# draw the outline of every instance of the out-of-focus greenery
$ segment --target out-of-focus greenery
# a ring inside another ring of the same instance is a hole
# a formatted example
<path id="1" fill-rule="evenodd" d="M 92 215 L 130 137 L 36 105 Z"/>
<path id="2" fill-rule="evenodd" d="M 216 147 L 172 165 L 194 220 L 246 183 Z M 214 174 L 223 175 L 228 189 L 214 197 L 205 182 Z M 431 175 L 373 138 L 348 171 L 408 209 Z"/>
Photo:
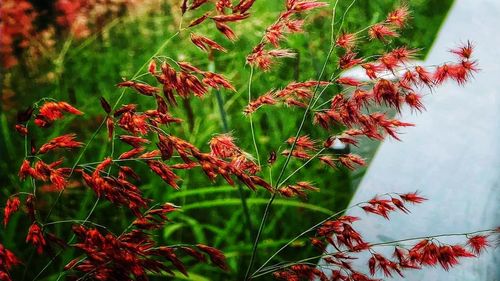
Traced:
<path id="1" fill-rule="evenodd" d="M 33 69 L 22 65 L 3 73 L 4 84 L 16 94 L 2 105 L 0 151 L 2 159 L 0 196 L 3 205 L 6 197 L 14 191 L 28 187 L 18 180 L 16 174 L 24 153 L 24 140 L 13 131 L 16 109 L 24 108 L 43 97 L 67 100 L 86 113 L 83 117 L 69 118 L 38 134 L 35 141 L 39 145 L 49 138 L 68 132 L 77 132 L 79 140 L 87 142 L 105 114 L 99 105 L 99 96 L 115 103 L 121 92 L 113 86 L 123 77 L 130 78 L 167 39 L 177 31 L 179 17 L 172 14 L 172 8 L 168 1 L 160 10 L 150 14 L 113 20 L 102 33 L 81 41 L 62 38 L 56 45 L 56 53 Z M 237 188 L 228 186 L 222 180 L 212 183 L 198 170 L 180 172 L 180 191 L 174 191 L 139 163 L 135 166 L 142 177 L 142 187 L 146 196 L 160 202 L 171 202 L 183 207 L 183 211 L 171 216 L 172 221 L 161 231 L 157 233 L 157 239 L 166 244 L 189 243 L 205 243 L 222 249 L 228 258 L 231 269 L 227 274 L 201 264 L 192 267 L 192 272 L 200 275 L 198 280 L 241 280 L 249 258 L 252 241 L 244 219 Z M 253 18 L 237 26 L 238 41 L 234 43 L 228 41 L 208 24 L 194 30 L 215 39 L 228 49 L 228 53 L 216 53 L 211 67 L 207 55 L 189 43 L 189 32 L 183 32 L 166 44 L 159 54 L 178 60 L 187 61 L 202 69 L 213 67 L 232 81 L 237 92 L 221 91 L 230 130 L 244 150 L 254 153 L 248 118 L 241 113 L 248 101 L 248 83 L 250 68 L 245 63 L 245 57 L 259 41 L 266 27 L 273 22 L 282 8 L 282 1 L 257 1 L 252 11 Z M 307 227 L 316 223 L 329 214 L 346 206 L 355 188 L 353 182 L 363 175 L 362 171 L 352 173 L 341 169 L 336 171 L 314 162 L 296 175 L 290 181 L 305 180 L 312 182 L 321 189 L 320 193 L 310 195 L 308 200 L 290 199 L 275 200 L 259 249 L 256 264 L 260 264 L 280 246 Z M 301 81 L 316 79 L 329 49 L 331 10 L 327 8 L 308 14 L 305 34 L 291 35 L 283 45 L 298 52 L 297 59 L 286 59 L 268 73 L 255 70 L 251 96 L 255 97 L 273 88 L 279 88 L 294 80 Z M 188 140 L 206 151 L 208 147 L 207 143 L 214 134 L 224 132 L 215 92 L 202 99 L 193 99 L 172 109 L 173 114 L 185 120 L 184 124 L 168 127 L 169 131 Z M 255 127 L 260 156 L 264 163 L 271 151 L 281 151 L 285 148 L 284 141 L 296 133 L 304 110 L 282 107 L 266 107 L 254 114 Z M 403 44 L 422 49 L 423 56 L 427 52 L 453 0 L 411 0 L 410 5 L 413 19 L 400 38 L 392 42 L 391 47 Z M 398 3 L 389 0 L 363 1 L 339 1 L 336 26 L 340 24 L 343 15 L 351 4 L 343 23 L 343 30 L 354 32 L 380 20 Z M 25 270 L 26 280 L 31 280 L 49 260 L 36 257 L 24 241 L 28 222 L 24 214 L 16 214 L 7 229 L 0 231 L 1 242 L 24 260 L 29 269 L 20 268 L 14 276 L 22 276 Z M 96 200 L 95 195 L 85 187 L 71 188 L 64 193 L 52 216 L 52 220 L 72 218 L 84 219 Z M 128 211 L 100 202 L 90 220 L 110 227 L 120 233 L 130 222 Z M 91 143 L 80 163 L 99 161 L 110 154 L 111 148 L 104 129 Z M 254 229 L 259 225 L 269 193 L 263 191 L 251 192 L 245 191 Z M 300 239 L 274 261 L 293 260 L 317 254 L 305 239 Z M 62 267 L 71 257 L 63 254 L 46 271 L 39 280 L 54 280 Z M 153 107 L 151 101 L 128 90 L 122 103 L 138 103 L 140 109 Z M 382 53 L 386 47 L 379 43 L 361 44 L 360 54 L 367 55 Z M 326 139 L 326 134 L 307 121 L 303 132 L 319 139 Z M 50 230 L 66 239 L 70 236 L 68 224 L 59 224 Z M 56 194 L 42 194 L 42 204 L 48 206 L 54 201 Z M 293 160 L 286 173 L 290 173 L 303 163 Z M 128 148 L 116 142 L 115 153 L 121 153 Z M 335 67 L 333 63 L 325 68 L 328 76 Z M 278 172 L 284 160 L 278 160 L 274 172 Z M 270 175 L 264 165 L 266 178 Z M 143 78 L 153 84 L 153 79 Z"/>

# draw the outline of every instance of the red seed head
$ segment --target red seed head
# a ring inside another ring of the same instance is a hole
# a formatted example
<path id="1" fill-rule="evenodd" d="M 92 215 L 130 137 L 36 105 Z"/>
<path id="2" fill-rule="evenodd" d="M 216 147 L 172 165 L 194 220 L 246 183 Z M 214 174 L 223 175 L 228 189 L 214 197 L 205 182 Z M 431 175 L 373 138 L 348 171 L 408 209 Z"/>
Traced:
<path id="1" fill-rule="evenodd" d="M 479 254 L 483 251 L 490 246 L 490 244 L 488 240 L 488 236 L 486 235 L 474 235 L 476 236 L 469 237 L 467 242 L 467 246 L 468 246 L 475 252 L 473 253 Z"/>

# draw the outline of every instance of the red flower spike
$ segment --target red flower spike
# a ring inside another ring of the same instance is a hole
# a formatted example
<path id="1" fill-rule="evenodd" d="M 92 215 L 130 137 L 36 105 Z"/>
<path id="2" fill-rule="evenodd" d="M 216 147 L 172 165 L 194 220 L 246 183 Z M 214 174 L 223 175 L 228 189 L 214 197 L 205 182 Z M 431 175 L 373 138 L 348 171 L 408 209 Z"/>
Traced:
<path id="1" fill-rule="evenodd" d="M 393 73 L 394 73 L 395 68 L 399 67 L 399 61 L 393 54 L 389 53 L 390 54 L 384 54 L 380 59 L 381 66 Z"/>
<path id="2" fill-rule="evenodd" d="M 468 251 L 463 247 L 459 245 L 453 245 L 451 246 L 452 248 L 455 256 L 456 255 L 458 257 L 475 257 L 477 256 Z"/>
<path id="3" fill-rule="evenodd" d="M 150 142 L 150 141 L 141 137 L 132 136 L 126 135 L 122 135 L 118 138 L 122 141 L 136 148 L 143 146 L 145 144 L 149 144 Z"/>
<path id="4" fill-rule="evenodd" d="M 404 26 L 408 20 L 410 15 L 410 13 L 409 9 L 407 5 L 403 4 L 403 5 L 399 7 L 395 10 L 388 14 L 386 21 L 386 22 L 394 25 L 400 28 Z"/>
<path id="5" fill-rule="evenodd" d="M 188 247 L 187 247 L 184 246 L 179 248 L 185 252 L 185 253 L 194 258 L 198 261 L 201 262 L 206 262 L 206 258 L 205 255 L 204 255 L 198 251 Z"/>
<path id="6" fill-rule="evenodd" d="M 355 34 L 347 33 L 342 33 L 336 40 L 336 45 L 349 51 L 353 49 L 356 44 L 357 38 Z"/>
<path id="7" fill-rule="evenodd" d="M 103 97 L 101 95 L 100 100 L 101 106 L 107 114 L 110 114 L 112 110 L 112 109 L 110 105 L 107 100 Z"/>
<path id="8" fill-rule="evenodd" d="M 470 59 L 472 56 L 474 46 L 471 41 L 467 41 L 467 43 L 455 49 L 450 50 L 450 52 L 455 54 L 460 58 L 466 60 Z"/>
<path id="9" fill-rule="evenodd" d="M 474 235 L 476 236 L 469 237 L 467 242 L 467 246 L 468 246 L 472 249 L 474 253 L 479 254 L 486 248 L 490 246 L 490 244 L 488 240 L 488 236 L 486 235 Z"/>
<path id="10" fill-rule="evenodd" d="M 12 197 L 7 200 L 6 205 L 4 209 L 4 217 L 3 221 L 5 227 L 8 223 L 12 214 L 16 212 L 19 208 L 20 204 L 20 200 L 19 199 L 16 195 L 15 197 Z"/>
<path id="11" fill-rule="evenodd" d="M 54 121 L 63 118 L 63 113 L 67 113 L 77 115 L 81 115 L 84 113 L 69 104 L 65 102 L 45 102 L 39 109 L 39 113 L 36 117 L 34 122 L 37 126 L 42 127 L 46 127 L 50 125 Z"/>
<path id="12" fill-rule="evenodd" d="M 134 157 L 142 153 L 145 149 L 144 147 L 138 147 L 134 148 L 121 154 L 121 155 L 117 158 L 121 160 L 124 159 L 129 159 Z"/>
<path id="13" fill-rule="evenodd" d="M 355 168 L 354 164 L 356 164 L 360 166 L 362 166 L 366 165 L 366 164 L 365 160 L 360 157 L 359 155 L 353 154 L 348 154 L 346 155 L 340 156 L 338 159 L 342 165 L 343 165 L 351 170 Z"/>
<path id="14" fill-rule="evenodd" d="M 241 153 L 240 149 L 234 144 L 234 138 L 229 134 L 223 134 L 215 136 L 214 136 L 210 141 L 211 154 L 221 158 L 229 158 Z"/>
<path id="15" fill-rule="evenodd" d="M 114 131 L 114 121 L 112 117 L 108 117 L 106 120 L 106 126 L 108 134 L 108 140 L 112 140 Z"/>
<path id="16" fill-rule="evenodd" d="M 421 111 L 425 109 L 425 108 L 421 100 L 422 97 L 419 95 L 415 93 L 411 92 L 412 93 L 408 93 L 405 97 L 405 101 L 407 105 L 411 108 L 421 112 Z"/>
<path id="17" fill-rule="evenodd" d="M 157 88 L 144 83 L 135 82 L 133 81 L 127 81 L 119 83 L 116 86 L 120 88 L 125 87 L 131 88 L 135 90 L 139 93 L 143 95 L 149 96 L 153 96 L 154 94 L 159 92 L 159 89 Z"/>
<path id="18" fill-rule="evenodd" d="M 454 65 L 444 64 L 442 65 L 437 67 L 435 72 L 434 73 L 433 77 L 434 81 L 435 84 L 439 85 L 445 82 L 448 78 L 452 78 L 452 76 L 455 70 Z"/>
<path id="19" fill-rule="evenodd" d="M 31 167 L 31 163 L 27 160 L 25 159 L 22 164 L 18 173 L 19 178 L 21 181 L 25 180 L 27 176 L 32 176 L 32 178 L 35 174 L 35 170 Z"/>
<path id="20" fill-rule="evenodd" d="M 308 154 L 305 150 L 298 148 L 296 149 L 292 150 L 294 151 L 286 150 L 282 151 L 281 155 L 288 156 L 291 152 L 291 156 L 295 157 L 296 158 L 304 160 L 309 159 L 312 157 L 312 156 Z"/>
<path id="21" fill-rule="evenodd" d="M 165 182 L 175 189 L 179 189 L 179 187 L 176 182 L 178 180 L 178 176 L 165 164 L 162 162 L 154 160 L 149 160 L 145 162 L 147 163 L 147 164 L 153 172 L 160 176 Z"/>
<path id="22" fill-rule="evenodd" d="M 153 58 L 153 61 L 152 59 L 148 66 L 148 71 L 151 75 L 155 75 L 157 70 L 156 62 Z"/>
<path id="23" fill-rule="evenodd" d="M 413 49 L 409 49 L 406 47 L 398 47 L 400 48 L 393 49 L 390 53 L 390 55 L 397 59 L 399 62 L 404 63 L 405 63 L 411 60 L 415 59 L 416 53 L 417 55 L 417 50 Z"/>
<path id="24" fill-rule="evenodd" d="M 290 106 L 294 106 L 303 108 L 307 108 L 307 104 L 304 103 L 293 98 L 287 98 L 284 100 L 284 104 L 290 107 Z"/>
<path id="25" fill-rule="evenodd" d="M 224 52 L 228 51 L 223 47 L 214 41 L 206 37 L 192 33 L 191 34 L 191 40 L 197 47 L 206 52 L 208 52 L 210 49 L 217 50 Z"/>
<path id="26" fill-rule="evenodd" d="M 42 254 L 46 243 L 42 230 L 39 225 L 35 222 L 36 223 L 33 223 L 29 229 L 26 239 L 27 244 L 28 242 L 32 244 L 36 249 L 38 254 Z"/>
<path id="27" fill-rule="evenodd" d="M 384 68 L 383 66 L 370 63 L 366 63 L 366 64 L 361 65 L 365 70 L 366 75 L 371 79 L 376 79 L 377 77 L 377 73 L 382 71 Z"/>
<path id="28" fill-rule="evenodd" d="M 433 85 L 433 81 L 432 76 L 426 69 L 420 66 L 416 66 L 415 70 L 418 76 L 420 82 L 428 86 L 432 86 Z"/>
<path id="29" fill-rule="evenodd" d="M 238 38 L 237 37 L 234 32 L 227 24 L 220 22 L 216 22 L 216 28 L 228 38 L 229 40 L 234 41 Z"/>
<path id="30" fill-rule="evenodd" d="M 291 145 L 295 142 L 296 147 L 299 147 L 308 150 L 312 150 L 312 151 L 316 150 L 315 145 L 316 145 L 316 141 L 312 140 L 308 135 L 302 135 L 304 136 L 299 136 L 296 141 L 295 137 L 290 137 L 287 141 L 288 144 Z"/>
<path id="31" fill-rule="evenodd" d="M 22 136 L 26 136 L 28 134 L 28 130 L 26 126 L 20 124 L 16 124 L 15 126 L 15 130 Z"/>
<path id="32" fill-rule="evenodd" d="M 234 6 L 232 10 L 233 10 L 233 13 L 244 13 L 248 11 L 253 5 L 255 2 L 255 0 L 240 0 L 237 5 Z"/>
<path id="33" fill-rule="evenodd" d="M 212 247 L 201 244 L 197 244 L 196 246 L 202 251 L 206 253 L 209 257 L 212 263 L 213 263 L 220 268 L 225 271 L 229 270 L 229 268 L 226 262 L 226 259 L 223 253 L 219 250 Z"/>
<path id="34" fill-rule="evenodd" d="M 236 90 L 232 84 L 223 76 L 222 75 L 211 72 L 203 72 L 202 74 L 204 78 L 203 78 L 202 82 L 215 89 L 219 89 L 220 87 L 221 86 L 227 89 L 234 91 L 236 91 Z"/>
<path id="35" fill-rule="evenodd" d="M 409 213 L 410 212 L 404 205 L 403 201 L 400 200 L 396 198 L 391 198 L 391 200 L 394 206 L 395 206 L 403 212 L 405 213 Z"/>
<path id="36" fill-rule="evenodd" d="M 354 78 L 350 77 L 341 77 L 336 80 L 337 83 L 342 85 L 349 86 L 358 87 L 362 85 L 362 82 Z"/>
<path id="37" fill-rule="evenodd" d="M 207 0 L 194 0 L 193 2 L 192 0 L 191 7 L 190 5 L 189 10 L 195 10 L 201 6 L 207 3 L 209 1 Z"/>
<path id="38" fill-rule="evenodd" d="M 210 17 L 210 13 L 208 12 L 206 13 L 200 17 L 196 19 L 195 19 L 189 23 L 188 27 L 193 27 L 200 24 L 206 20 L 206 19 Z"/>
<path id="39" fill-rule="evenodd" d="M 296 56 L 296 53 L 289 49 L 276 49 L 267 52 L 271 57 L 278 58 L 292 58 Z"/>
<path id="40" fill-rule="evenodd" d="M 48 152 L 49 151 L 59 148 L 76 148 L 80 147 L 84 144 L 83 143 L 75 141 L 76 135 L 74 134 L 67 134 L 54 138 L 48 142 L 41 146 L 38 152 L 40 154 L 44 154 Z"/>
<path id="41" fill-rule="evenodd" d="M 276 103 L 277 102 L 275 98 L 274 99 L 273 91 L 270 91 L 260 96 L 256 99 L 250 102 L 247 106 L 244 111 L 245 114 L 251 114 L 264 105 L 272 105 Z"/>
<path id="42" fill-rule="evenodd" d="M 438 259 L 439 263 L 444 270 L 447 271 L 452 267 L 458 264 L 458 260 L 456 255 L 452 247 L 450 246 L 440 246 L 438 249 Z"/>
<path id="43" fill-rule="evenodd" d="M 419 195 L 418 192 L 412 192 L 414 193 L 398 194 L 400 197 L 400 198 L 407 202 L 415 204 L 419 204 L 422 203 L 427 200 L 427 199 Z"/>
<path id="44" fill-rule="evenodd" d="M 328 3 L 324 2 L 318 2 L 314 0 L 306 0 L 304 1 L 297 1 L 291 6 L 290 10 L 296 11 L 297 12 L 301 12 L 314 9 L 317 8 L 323 7 L 328 5 Z"/>
<path id="45" fill-rule="evenodd" d="M 298 33 L 303 32 L 303 30 L 302 28 L 304 24 L 304 20 L 288 20 L 290 21 L 286 21 L 285 24 L 286 27 L 290 33 Z"/>
<path id="46" fill-rule="evenodd" d="M 363 59 L 360 58 L 356 58 L 357 54 L 358 53 L 350 52 L 346 52 L 339 60 L 339 67 L 343 70 L 351 68 L 363 62 Z"/>
<path id="47" fill-rule="evenodd" d="M 279 41 L 281 41 L 284 37 L 284 27 L 285 27 L 281 22 L 277 22 L 279 23 L 274 24 L 267 28 L 266 32 L 264 36 L 268 42 L 272 44 L 275 48 L 279 48 Z"/>
<path id="48" fill-rule="evenodd" d="M 271 153 L 269 155 L 267 162 L 269 165 L 273 165 L 277 158 L 276 152 L 275 151 L 271 151 Z"/>
<path id="49" fill-rule="evenodd" d="M 389 80 L 380 79 L 373 88 L 373 96 L 375 97 L 375 101 L 379 104 L 385 103 L 390 106 L 395 107 L 399 111 L 401 100 L 397 86 Z"/>
<path id="50" fill-rule="evenodd" d="M 331 157 L 327 155 L 323 156 L 320 156 L 318 159 L 323 163 L 333 168 L 336 168 L 335 163 L 335 162 L 332 157 Z"/>
<path id="51" fill-rule="evenodd" d="M 370 273 L 372 276 L 376 274 L 375 273 L 376 268 L 375 268 L 377 265 L 377 260 L 373 254 L 372 256 L 368 261 L 368 268 L 370 269 Z"/>
<path id="52" fill-rule="evenodd" d="M 211 19 L 218 23 L 234 22 L 243 20 L 249 17 L 251 15 L 247 13 L 243 13 L 241 14 L 230 14 L 224 15 L 224 14 L 211 17 Z"/>
<path id="53" fill-rule="evenodd" d="M 5 281 L 10 281 L 12 280 L 8 272 L 13 267 L 21 264 L 21 262 L 11 251 L 7 249 L 0 243 L 0 280 Z"/>
<path id="54" fill-rule="evenodd" d="M 383 41 L 385 41 L 386 36 L 387 37 L 397 37 L 400 35 L 396 32 L 390 27 L 386 25 L 382 24 L 376 24 L 371 27 L 370 28 L 368 32 L 371 39 L 377 39 Z"/>

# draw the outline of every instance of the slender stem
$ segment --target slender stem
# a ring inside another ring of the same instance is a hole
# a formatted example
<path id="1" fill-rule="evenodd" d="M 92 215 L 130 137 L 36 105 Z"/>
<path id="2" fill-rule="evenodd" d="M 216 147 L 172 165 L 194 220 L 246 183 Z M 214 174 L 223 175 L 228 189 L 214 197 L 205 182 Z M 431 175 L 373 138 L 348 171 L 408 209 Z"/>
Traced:
<path id="1" fill-rule="evenodd" d="M 331 46 L 335 48 L 335 37 L 338 37 L 341 31 L 347 14 L 356 1 L 357 0 L 353 0 L 347 8 L 345 12 L 343 14 L 340 25 L 337 31 L 335 36 L 333 35 L 334 33 L 334 29 L 335 9 L 338 3 L 338 0 L 335 2 L 334 12 L 332 12 L 331 35 Z M 313 105 L 313 108 L 321 97 L 326 88 L 318 95 L 318 96 L 314 102 Z M 335 72 L 333 72 L 331 76 L 330 80 L 331 82 L 334 78 Z M 336 71 L 340 68 L 337 66 Z"/>
<path id="2" fill-rule="evenodd" d="M 260 240 L 265 223 L 269 214 L 270 207 L 272 204 L 276 196 L 276 192 L 272 194 L 272 195 L 266 206 L 263 217 L 260 224 L 257 234 L 255 238 L 252 250 L 251 257 L 247 271 L 246 271 L 244 280 L 249 280 L 249 275 L 253 265 L 255 259 L 257 247 Z"/>
<path id="3" fill-rule="evenodd" d="M 216 97 L 219 111 L 221 118 L 223 130 L 225 133 L 229 132 L 229 127 L 227 119 L 227 115 L 225 110 L 224 108 L 224 104 L 222 96 L 219 90 L 216 90 Z"/>
<path id="4" fill-rule="evenodd" d="M 139 161 L 143 161 L 154 160 L 162 159 L 161 158 L 159 155 L 158 157 L 140 158 L 136 158 L 118 159 L 112 159 L 112 161 L 113 163 L 118 162 Z M 91 162 L 79 164 L 78 166 L 84 167 L 101 164 L 103 162 L 101 161 L 97 162 Z M 176 158 L 180 156 L 172 156 L 172 158 Z"/>
<path id="5" fill-rule="evenodd" d="M 326 148 L 322 148 L 314 155 L 310 158 L 298 168 L 289 175 L 277 185 L 278 187 L 282 186 L 285 182 L 298 172 L 317 157 L 325 150 L 326 150 Z"/>
<path id="6" fill-rule="evenodd" d="M 76 223 L 83 224 L 88 223 L 97 226 L 106 230 L 109 231 L 109 230 L 107 227 L 97 223 L 91 221 L 81 220 L 61 220 L 59 221 L 50 222 L 48 223 L 43 225 L 43 227 L 47 226 L 60 224 L 65 223 Z"/>
<path id="7" fill-rule="evenodd" d="M 260 157 L 256 139 L 256 136 L 254 128 L 253 117 L 251 113 L 249 116 L 250 126 L 252 137 L 254 148 L 257 159 L 257 160 L 259 167 L 261 166 Z M 254 69 L 255 68 L 251 67 L 250 72 L 250 74 L 248 86 L 248 101 L 249 103 L 252 101 L 251 94 L 252 83 L 253 77 Z"/>

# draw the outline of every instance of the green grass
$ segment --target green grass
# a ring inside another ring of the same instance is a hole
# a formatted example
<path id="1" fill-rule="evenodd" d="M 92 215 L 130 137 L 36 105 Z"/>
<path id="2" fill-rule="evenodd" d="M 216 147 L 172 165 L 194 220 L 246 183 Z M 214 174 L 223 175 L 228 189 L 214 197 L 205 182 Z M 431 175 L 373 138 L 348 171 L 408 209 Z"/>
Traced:
<path id="1" fill-rule="evenodd" d="M 4 74 L 4 85 L 8 85 L 16 94 L 12 101 L 16 106 L 2 105 L 0 151 L 2 157 L 0 197 L 5 198 L 14 191 L 28 188 L 26 184 L 18 181 L 16 174 L 24 153 L 23 140 L 13 132 L 16 108 L 23 108 L 45 96 L 69 101 L 86 113 L 83 117 L 66 119 L 50 129 L 36 132 L 36 142 L 39 146 L 47 139 L 65 132 L 77 132 L 80 140 L 88 140 L 104 116 L 98 100 L 101 95 L 111 102 L 116 101 L 121 92 L 113 86 L 123 77 L 130 78 L 148 59 L 176 30 L 177 24 L 169 13 L 169 7 L 165 4 L 164 11 L 139 18 L 127 18 L 115 21 L 104 33 L 85 41 L 60 41 L 57 46 L 60 51 L 66 43 L 67 52 L 55 54 L 36 68 L 18 67 Z M 156 236 L 163 243 L 170 244 L 199 242 L 217 246 L 227 254 L 231 268 L 231 272 L 223 273 L 204 265 L 194 265 L 191 270 L 197 274 L 197 280 L 227 280 L 241 279 L 248 261 L 252 243 L 249 232 L 245 225 L 237 188 L 228 186 L 221 180 L 211 183 L 199 170 L 179 172 L 181 191 L 175 191 L 154 176 L 145 166 L 137 165 L 137 172 L 141 174 L 145 196 L 158 201 L 167 201 L 184 207 L 182 212 L 171 216 L 172 222 Z M 315 224 L 330 213 L 345 207 L 355 189 L 354 182 L 362 175 L 362 171 L 353 174 L 345 170 L 334 171 L 313 161 L 307 168 L 293 176 L 290 181 L 309 180 L 322 189 L 320 194 L 310 194 L 308 200 L 276 199 L 259 248 L 256 265 L 260 264 L 280 246 L 310 225 Z M 222 73 L 232 81 L 237 89 L 235 93 L 223 91 L 222 96 L 230 130 L 237 137 L 239 145 L 248 152 L 254 153 L 249 121 L 241 112 L 248 100 L 247 84 L 251 69 L 245 63 L 245 57 L 259 40 L 266 27 L 275 19 L 281 8 L 281 2 L 257 1 L 253 14 L 259 16 L 238 26 L 239 41 L 232 45 L 212 28 L 202 27 L 195 31 L 210 36 L 228 48 L 227 54 L 216 54 L 214 58 L 215 71 Z M 268 73 L 255 71 L 251 94 L 255 97 L 273 88 L 281 87 L 294 80 L 303 81 L 317 77 L 329 47 L 330 10 L 325 9 L 307 16 L 308 25 L 306 34 L 291 36 L 284 46 L 298 52 L 298 58 L 284 60 L 278 67 Z M 203 99 L 192 99 L 188 106 L 181 105 L 171 111 L 187 121 L 182 124 L 167 129 L 208 151 L 207 143 L 212 136 L 224 131 L 214 92 Z M 253 117 L 261 160 L 265 161 L 272 150 L 284 149 L 283 141 L 296 133 L 303 110 L 271 107 L 258 111 Z M 452 1 L 415 0 L 410 2 L 414 14 L 412 24 L 393 45 L 405 44 L 422 49 L 423 56 L 427 52 Z M 357 1 L 345 18 L 344 31 L 357 31 L 369 24 L 382 20 L 394 5 L 394 1 Z M 72 218 L 83 219 L 97 198 L 85 188 L 77 188 L 64 194 L 53 213 L 52 220 Z M 178 60 L 186 60 L 203 69 L 208 69 L 209 63 L 205 55 L 192 45 L 187 32 L 170 41 L 160 53 Z M 0 237 L 3 244 L 27 261 L 33 251 L 23 242 L 28 223 L 24 214 L 16 214 L 8 228 L 0 231 Z M 90 220 L 106 225 L 118 232 L 129 224 L 130 213 L 101 201 Z M 245 190 L 254 229 L 260 221 L 269 194 L 263 191 L 253 192 Z M 82 157 L 82 163 L 98 161 L 110 153 L 110 145 L 103 130 Z M 305 240 L 300 240 L 274 261 L 294 260 L 315 254 Z M 29 263 L 26 280 L 31 280 L 48 261 L 35 255 Z M 70 257 L 64 256 L 63 260 L 57 258 L 52 266 L 42 276 L 41 280 L 55 280 L 58 271 Z M 142 109 L 152 105 L 147 99 L 126 90 L 123 103 L 138 103 Z M 364 56 L 384 51 L 384 45 L 375 43 L 360 49 Z M 323 139 L 325 135 L 308 121 L 303 130 L 313 137 Z M 51 230 L 62 237 L 69 238 L 68 225 L 55 225 Z M 48 207 L 55 200 L 56 194 L 43 194 L 41 204 Z M 341 15 L 352 1 L 340 1 L 338 11 Z M 292 161 L 285 175 L 299 167 L 302 162 Z M 284 160 L 278 160 L 274 169 L 274 180 Z M 124 151 L 127 147 L 117 143 L 116 153 Z M 330 74 L 335 65 L 329 63 L 325 72 Z M 21 276 L 24 268 L 20 268 L 14 276 Z M 194 112 L 192 119 L 187 112 L 189 108 Z M 64 164 L 71 165 L 73 160 L 69 160 Z M 152 83 L 153 79 L 143 78 Z M 265 169 L 266 180 L 269 175 Z"/>

